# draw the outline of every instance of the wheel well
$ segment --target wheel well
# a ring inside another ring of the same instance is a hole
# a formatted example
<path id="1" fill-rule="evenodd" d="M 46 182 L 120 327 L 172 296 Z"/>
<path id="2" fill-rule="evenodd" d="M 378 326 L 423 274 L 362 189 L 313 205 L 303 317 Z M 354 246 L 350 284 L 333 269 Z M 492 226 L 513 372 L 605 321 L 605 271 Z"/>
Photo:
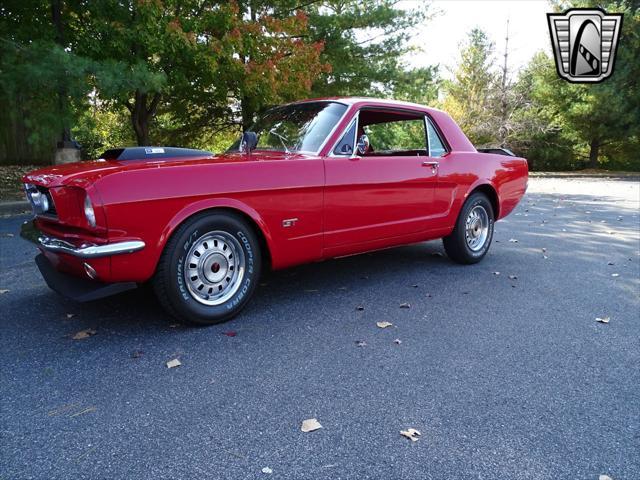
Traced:
<path id="1" fill-rule="evenodd" d="M 196 212 L 183 220 L 173 231 L 177 231 L 180 226 L 195 216 L 207 213 L 222 212 L 226 212 L 239 217 L 247 223 L 253 230 L 259 242 L 262 254 L 262 262 L 265 270 L 269 270 L 271 267 L 271 254 L 264 233 L 254 219 L 242 211 L 234 208 L 224 207 L 215 207 Z"/>
<path id="2" fill-rule="evenodd" d="M 489 199 L 492 205 L 494 213 L 494 218 L 497 219 L 499 218 L 499 211 L 500 207 L 497 193 L 492 186 L 487 184 L 483 184 L 475 188 L 469 195 L 478 192 L 484 193 Z"/>

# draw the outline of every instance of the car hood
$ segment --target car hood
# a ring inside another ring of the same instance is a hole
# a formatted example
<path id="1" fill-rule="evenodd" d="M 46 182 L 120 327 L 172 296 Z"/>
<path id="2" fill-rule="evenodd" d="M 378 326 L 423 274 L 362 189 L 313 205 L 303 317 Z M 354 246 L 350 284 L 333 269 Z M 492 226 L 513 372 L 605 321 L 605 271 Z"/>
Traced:
<path id="1" fill-rule="evenodd" d="M 225 164 L 252 161 L 265 161 L 289 159 L 303 156 L 301 155 L 286 155 L 280 152 L 253 152 L 249 155 L 239 153 L 229 153 L 218 155 L 204 155 L 189 157 L 152 159 L 108 160 L 100 159 L 46 167 L 30 172 L 23 177 L 23 182 L 35 184 L 49 188 L 61 186 L 75 186 L 83 188 L 105 176 L 133 170 L 187 166 L 202 164 Z"/>

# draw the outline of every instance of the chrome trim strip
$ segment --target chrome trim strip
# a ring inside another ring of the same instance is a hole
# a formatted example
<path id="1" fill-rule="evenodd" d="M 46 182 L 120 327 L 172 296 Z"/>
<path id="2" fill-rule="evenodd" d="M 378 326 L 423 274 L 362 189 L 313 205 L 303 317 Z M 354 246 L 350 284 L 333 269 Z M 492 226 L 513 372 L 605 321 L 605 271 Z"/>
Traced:
<path id="1" fill-rule="evenodd" d="M 33 243 L 47 251 L 57 253 L 65 253 L 79 258 L 88 259 L 97 258 L 114 255 L 132 253 L 140 250 L 145 247 L 145 243 L 140 240 L 118 242 L 109 244 L 99 245 L 88 243 L 78 247 L 66 241 L 44 235 L 34 226 L 32 221 L 28 221 L 22 224 L 21 233 L 21 237 Z"/>

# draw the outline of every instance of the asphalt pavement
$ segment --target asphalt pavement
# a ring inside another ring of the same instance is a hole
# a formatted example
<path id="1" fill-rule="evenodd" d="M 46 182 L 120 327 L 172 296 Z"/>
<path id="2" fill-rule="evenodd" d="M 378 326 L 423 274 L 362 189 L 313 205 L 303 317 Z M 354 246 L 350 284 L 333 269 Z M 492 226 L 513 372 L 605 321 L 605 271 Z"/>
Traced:
<path id="1" fill-rule="evenodd" d="M 34 265 L 35 248 L 17 236 L 23 216 L 0 219 L 0 389 L 0 479 L 595 479 L 604 474 L 615 480 L 640 479 L 640 182 L 620 180 L 538 178 L 531 180 L 528 194 L 514 213 L 496 225 L 494 244 L 484 261 L 471 267 L 450 263 L 438 241 L 314 264 L 268 274 L 247 309 L 232 322 L 207 328 L 181 327 L 163 313 L 150 291 L 143 289 L 88 304 L 75 304 L 49 291 Z M 315 417 L 323 427 L 303 434 L 300 423 Z M 410 427 L 422 432 L 415 443 L 399 434 Z M 182 364 L 169 370 L 165 363 L 175 358 Z M 87 338 L 72 339 L 76 333 L 88 329 Z M 392 322 L 389 328 L 378 328 L 376 322 Z M 595 321 L 609 316 L 609 324 Z"/>

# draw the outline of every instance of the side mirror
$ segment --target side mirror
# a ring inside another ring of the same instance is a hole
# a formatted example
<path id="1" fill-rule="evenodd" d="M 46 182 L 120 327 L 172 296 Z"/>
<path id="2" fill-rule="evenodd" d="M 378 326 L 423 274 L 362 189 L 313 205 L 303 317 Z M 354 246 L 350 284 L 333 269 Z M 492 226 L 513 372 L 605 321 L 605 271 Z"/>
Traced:
<path id="1" fill-rule="evenodd" d="M 250 152 L 256 148 L 258 140 L 256 133 L 249 131 L 247 131 L 242 134 L 240 145 L 240 151 L 246 153 Z"/>
<path id="2" fill-rule="evenodd" d="M 363 133 L 358 140 L 357 145 L 358 154 L 363 155 L 369 150 L 370 143 L 367 135 Z"/>

